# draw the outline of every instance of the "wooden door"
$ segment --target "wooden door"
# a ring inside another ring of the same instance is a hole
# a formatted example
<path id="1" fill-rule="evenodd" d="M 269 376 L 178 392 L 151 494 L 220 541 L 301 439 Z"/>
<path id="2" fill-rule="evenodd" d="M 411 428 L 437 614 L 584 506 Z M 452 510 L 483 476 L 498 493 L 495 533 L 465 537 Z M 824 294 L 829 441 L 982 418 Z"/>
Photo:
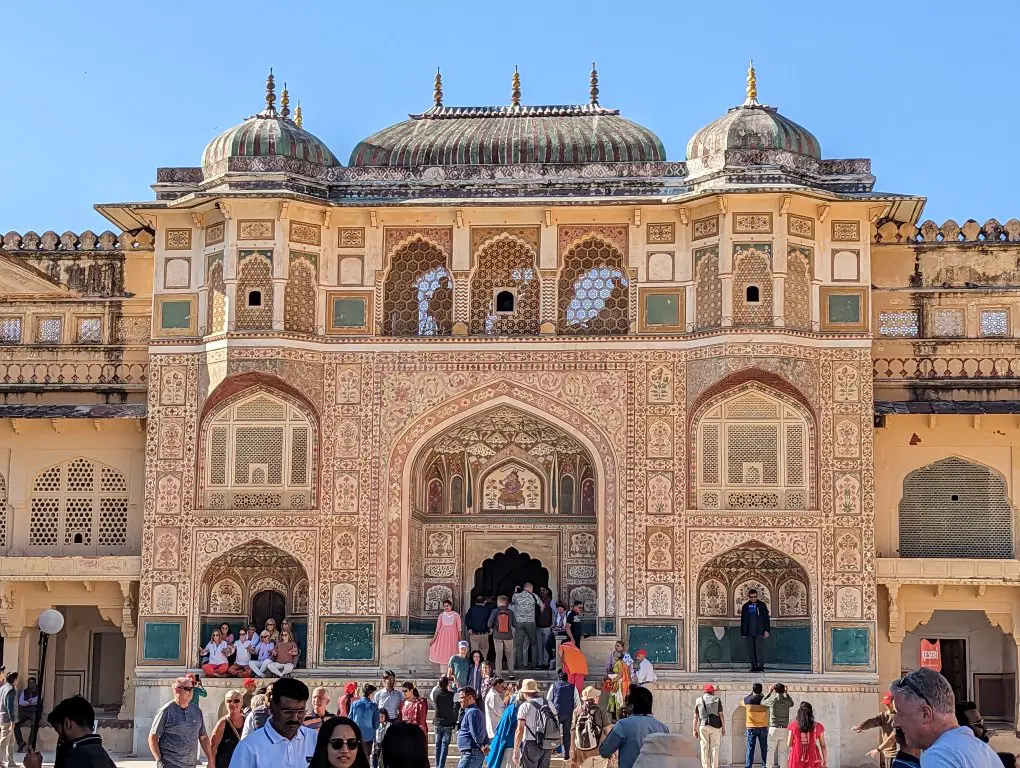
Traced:
<path id="1" fill-rule="evenodd" d="M 276 591 L 263 591 L 254 596 L 252 603 L 252 620 L 260 633 L 265 626 L 267 619 L 274 618 L 278 629 L 286 615 L 286 599 L 284 595 Z"/>
<path id="2" fill-rule="evenodd" d="M 950 683 L 957 701 L 968 701 L 968 679 L 966 659 L 966 641 L 962 639 L 940 639 L 942 666 L 942 674 Z"/>

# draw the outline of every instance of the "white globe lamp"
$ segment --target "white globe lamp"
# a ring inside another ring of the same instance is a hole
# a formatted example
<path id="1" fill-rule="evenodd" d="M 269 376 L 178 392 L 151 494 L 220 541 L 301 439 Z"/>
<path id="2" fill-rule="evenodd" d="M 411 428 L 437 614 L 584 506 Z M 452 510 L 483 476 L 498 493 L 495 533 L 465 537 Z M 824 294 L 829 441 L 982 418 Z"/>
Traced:
<path id="1" fill-rule="evenodd" d="M 65 620 L 62 614 L 58 611 L 54 609 L 45 609 L 40 615 L 38 622 L 40 631 L 50 635 L 58 634 L 64 626 Z"/>
<path id="2" fill-rule="evenodd" d="M 38 624 L 40 632 L 39 645 L 39 693 L 35 716 L 32 725 L 29 742 L 33 750 L 36 748 L 38 732 L 40 726 L 45 686 L 46 660 L 49 636 L 57 634 L 63 629 L 65 621 L 64 616 L 57 610 L 50 608 L 42 611 L 39 617 Z"/>

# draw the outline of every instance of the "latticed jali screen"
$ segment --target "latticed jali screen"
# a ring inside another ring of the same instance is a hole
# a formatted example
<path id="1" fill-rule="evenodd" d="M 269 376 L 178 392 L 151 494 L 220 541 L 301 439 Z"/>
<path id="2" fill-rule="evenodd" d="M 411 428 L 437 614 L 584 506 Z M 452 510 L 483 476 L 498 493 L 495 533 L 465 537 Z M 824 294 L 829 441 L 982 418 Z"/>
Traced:
<path id="1" fill-rule="evenodd" d="M 306 508 L 311 505 L 310 453 L 311 447 L 311 429 L 304 415 L 284 402 L 259 394 L 235 404 L 216 417 L 208 433 L 206 448 L 206 506 L 211 509 L 255 509 Z"/>
<path id="2" fill-rule="evenodd" d="M 127 546 L 128 514 L 128 494 L 126 477 L 117 470 L 83 458 L 77 458 L 45 470 L 35 479 L 30 507 L 28 543 L 30 547 L 68 554 L 93 550 L 98 547 L 100 552 Z"/>
<path id="3" fill-rule="evenodd" d="M 629 280 L 625 272 L 622 255 L 613 247 L 596 238 L 590 238 L 576 246 L 566 255 L 558 284 L 560 332 L 571 334 L 625 334 L 629 331 L 628 297 Z"/>
<path id="4" fill-rule="evenodd" d="M 698 430 L 698 503 L 701 508 L 758 509 L 805 509 L 810 504 L 807 471 L 807 446 L 806 423 L 801 415 L 781 403 L 753 392 L 744 394 L 710 410 L 702 420 Z"/>
<path id="5" fill-rule="evenodd" d="M 479 252 L 477 267 L 471 278 L 471 298 L 470 333 L 477 334 L 529 335 L 538 333 L 540 320 L 540 282 L 534 262 L 534 255 L 528 247 L 516 240 L 508 238 L 501 238 L 490 243 Z M 495 307 L 495 294 L 500 289 L 511 289 L 515 295 L 514 312 L 506 314 L 497 313 Z"/>
<path id="6" fill-rule="evenodd" d="M 907 557 L 990 558 L 1013 558 L 1012 510 L 1003 478 L 986 467 L 956 458 L 948 458 L 914 471 L 905 478 L 899 512 L 900 556 Z"/>
<path id="7" fill-rule="evenodd" d="M 394 254 L 384 287 L 384 334 L 398 336 L 424 336 L 447 335 L 452 332 L 453 312 L 453 283 L 446 264 L 446 257 L 437 247 L 420 239 L 402 246 Z"/>

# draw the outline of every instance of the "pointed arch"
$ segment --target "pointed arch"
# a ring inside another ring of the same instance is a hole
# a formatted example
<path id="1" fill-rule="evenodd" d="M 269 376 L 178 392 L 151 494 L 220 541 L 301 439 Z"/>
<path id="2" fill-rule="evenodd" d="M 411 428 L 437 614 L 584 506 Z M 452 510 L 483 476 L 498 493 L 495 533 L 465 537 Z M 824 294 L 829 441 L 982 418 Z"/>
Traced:
<path id="1" fill-rule="evenodd" d="M 568 334 L 612 335 L 629 333 L 629 296 L 630 280 L 623 253 L 612 243 L 596 234 L 591 234 L 571 244 L 563 258 L 558 280 L 559 325 L 561 333 Z"/>
<path id="2" fill-rule="evenodd" d="M 733 287 L 733 326 L 749 325 L 756 326 L 773 326 L 773 277 L 770 251 L 753 245 L 735 246 L 732 283 Z"/>
<path id="3" fill-rule="evenodd" d="M 246 252 L 242 251 L 239 258 L 235 296 L 237 307 L 235 315 L 235 330 L 270 330 L 273 326 L 274 292 L 273 281 L 273 268 L 271 252 L 258 251 Z"/>
<path id="4" fill-rule="evenodd" d="M 418 232 L 394 246 L 389 253 L 388 266 L 383 281 L 383 333 L 392 336 L 427 336 L 450 335 L 453 322 L 453 280 L 446 251 L 438 244 Z"/>
<path id="5" fill-rule="evenodd" d="M 899 552 L 901 557 L 1000 558 L 1014 558 L 1014 511 L 1009 496 L 1006 478 L 994 468 L 960 456 L 949 456 L 911 471 L 904 478 L 899 509 Z"/>
<path id="6" fill-rule="evenodd" d="M 536 251 L 520 237 L 508 232 L 502 232 L 484 241 L 475 251 L 475 265 L 470 277 L 470 316 L 469 329 L 471 334 L 520 335 L 533 335 L 538 333 L 540 321 L 540 300 L 541 290 Z M 502 313 L 496 305 L 496 292 L 502 289 L 512 292 L 514 304 L 512 313 Z"/>

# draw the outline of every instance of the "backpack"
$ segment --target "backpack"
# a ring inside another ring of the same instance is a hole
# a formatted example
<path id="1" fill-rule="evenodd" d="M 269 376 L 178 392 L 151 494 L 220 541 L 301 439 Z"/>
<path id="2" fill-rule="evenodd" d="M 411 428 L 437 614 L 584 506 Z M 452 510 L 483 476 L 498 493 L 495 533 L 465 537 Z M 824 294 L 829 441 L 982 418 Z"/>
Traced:
<path id="1" fill-rule="evenodd" d="M 530 706 L 534 707 L 537 711 L 536 720 L 536 726 L 534 730 L 528 729 L 533 737 L 537 746 L 545 751 L 551 751 L 562 747 L 562 734 L 560 724 L 557 717 L 545 699 L 530 702 Z"/>
<path id="2" fill-rule="evenodd" d="M 511 626 L 510 613 L 508 609 L 498 609 L 497 616 L 495 624 L 497 633 L 504 634 L 511 632 Z"/>
<path id="3" fill-rule="evenodd" d="M 598 705 L 585 703 L 579 715 L 573 734 L 573 744 L 575 748 L 585 751 L 597 749 L 603 737 L 604 725 Z"/>
<path id="4" fill-rule="evenodd" d="M 713 728 L 722 728 L 722 721 L 719 712 L 717 711 L 710 713 L 708 709 L 708 703 L 704 696 L 698 701 L 701 705 L 702 713 L 701 721 L 703 725 Z"/>

